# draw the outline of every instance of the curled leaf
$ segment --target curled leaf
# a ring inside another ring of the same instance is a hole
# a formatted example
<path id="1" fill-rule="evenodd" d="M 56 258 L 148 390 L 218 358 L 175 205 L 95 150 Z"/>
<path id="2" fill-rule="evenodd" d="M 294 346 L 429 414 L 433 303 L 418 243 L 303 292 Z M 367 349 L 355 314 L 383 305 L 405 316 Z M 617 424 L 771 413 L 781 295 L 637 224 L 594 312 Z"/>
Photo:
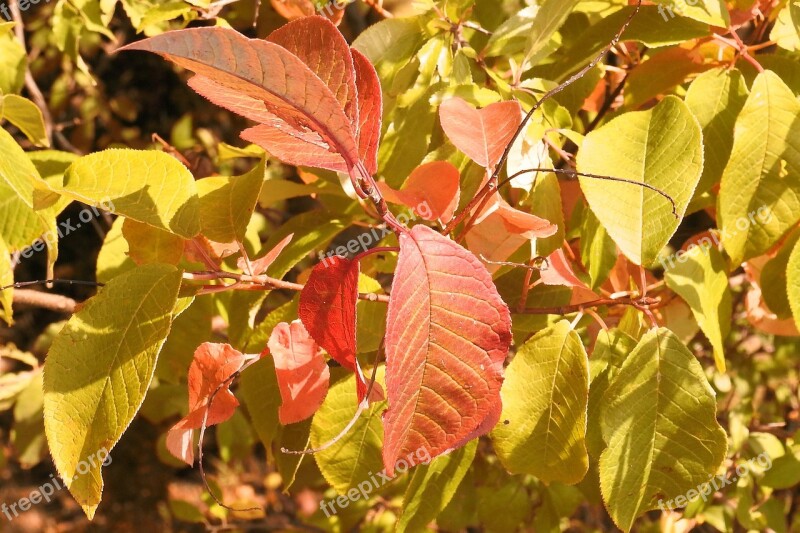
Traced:
<path id="1" fill-rule="evenodd" d="M 445 224 L 451 220 L 459 202 L 460 192 L 460 175 L 458 169 L 449 162 L 438 161 L 424 164 L 413 171 L 400 191 L 396 191 L 384 183 L 378 183 L 379 187 L 385 199 L 389 202 L 404 205 L 410 208 L 423 219 L 432 221 L 439 220 Z"/>

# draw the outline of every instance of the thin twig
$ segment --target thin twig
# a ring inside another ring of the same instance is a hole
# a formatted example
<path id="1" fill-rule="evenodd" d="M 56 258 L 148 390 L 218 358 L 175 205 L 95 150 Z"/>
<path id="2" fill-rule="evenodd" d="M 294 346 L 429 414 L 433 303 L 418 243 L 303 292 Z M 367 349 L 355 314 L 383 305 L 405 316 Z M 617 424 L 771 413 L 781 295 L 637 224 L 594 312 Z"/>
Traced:
<path id="1" fill-rule="evenodd" d="M 258 356 L 246 363 L 238 370 L 219 384 L 209 398 L 203 417 L 200 429 L 198 448 L 198 459 L 201 478 L 207 491 L 212 497 L 216 503 L 226 509 L 237 512 L 256 511 L 262 509 L 259 507 L 254 507 L 242 509 L 236 509 L 226 505 L 214 494 L 207 480 L 204 469 L 203 456 L 203 442 L 209 414 L 214 399 L 219 392 L 230 385 L 240 374 L 250 366 L 258 361 Z"/>
<path id="2" fill-rule="evenodd" d="M 580 172 L 569 169 L 536 168 L 534 169 L 524 169 L 501 181 L 498 185 L 498 189 L 512 180 L 527 173 L 540 172 L 551 172 L 557 174 L 568 175 L 574 177 L 578 176 L 593 179 L 623 183 L 634 185 L 648 189 L 660 195 L 670 202 L 673 216 L 678 218 L 677 205 L 674 199 L 666 192 L 652 185 L 642 182 L 617 177 Z"/>
<path id="3" fill-rule="evenodd" d="M 527 308 L 519 312 L 519 314 L 527 314 L 544 315 L 548 314 L 557 315 L 567 315 L 572 313 L 585 311 L 586 309 L 607 306 L 615 306 L 620 305 L 631 306 L 643 311 L 647 310 L 652 306 L 658 305 L 661 301 L 657 298 L 646 297 L 648 298 L 604 298 L 583 303 L 557 307 L 535 308 Z"/>

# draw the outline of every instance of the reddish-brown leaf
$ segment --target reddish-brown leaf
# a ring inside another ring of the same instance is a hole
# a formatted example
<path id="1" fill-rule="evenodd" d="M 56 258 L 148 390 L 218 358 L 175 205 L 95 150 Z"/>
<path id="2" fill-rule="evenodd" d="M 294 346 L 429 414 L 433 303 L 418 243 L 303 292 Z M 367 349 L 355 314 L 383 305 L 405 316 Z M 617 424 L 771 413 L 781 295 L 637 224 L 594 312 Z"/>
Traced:
<path id="1" fill-rule="evenodd" d="M 323 148 L 336 153 L 345 161 L 348 168 L 358 165 L 359 153 L 351 122 L 333 92 L 301 59 L 277 44 L 259 39 L 249 39 L 235 31 L 223 28 L 197 28 L 170 32 L 125 46 L 125 50 L 143 50 L 156 53 L 197 74 L 202 78 L 193 80 L 192 87 L 211 101 L 253 120 L 267 124 L 244 132 L 242 136 L 249 140 L 272 141 L 277 137 L 276 145 L 261 145 L 268 151 L 280 157 L 292 154 L 287 143 L 289 137 L 296 137 L 300 155 L 316 156 Z M 317 166 L 314 159 L 301 161 L 299 156 L 285 162 Z M 267 127 L 279 130 L 272 136 L 264 135 L 259 129 Z M 323 17 L 311 17 L 319 24 L 331 25 Z"/>
<path id="2" fill-rule="evenodd" d="M 268 347 L 274 359 L 277 379 L 282 401 L 279 411 L 279 422 L 284 425 L 299 422 L 313 415 L 321 405 L 328 391 L 330 375 L 325 359 L 319 347 L 299 320 L 295 320 L 290 324 L 283 322 L 275 327 L 268 342 Z"/>
<path id="3" fill-rule="evenodd" d="M 262 257 L 255 260 L 250 263 L 250 267 L 253 275 L 256 276 L 264 273 L 280 254 L 283 250 L 291 241 L 294 235 L 293 233 L 286 237 Z M 237 265 L 242 271 L 247 272 L 247 266 L 244 258 L 238 258 Z"/>
<path id="4" fill-rule="evenodd" d="M 491 169 L 498 163 L 506 147 L 513 137 L 522 120 L 520 104 L 515 101 L 494 103 L 482 109 L 477 109 L 461 98 L 455 97 L 444 102 L 440 107 L 440 118 L 443 129 L 454 145 L 481 166 Z"/>
<path id="5" fill-rule="evenodd" d="M 210 398 L 222 383 L 227 380 L 243 366 L 245 356 L 227 344 L 203 343 L 196 350 L 188 372 L 189 413 L 169 430 L 166 441 L 167 448 L 173 455 L 191 465 L 194 461 L 193 436 L 194 430 L 200 428 L 208 410 L 206 425 L 211 426 L 223 422 L 232 416 L 239 403 L 227 386 L 217 392 L 209 410 L 207 408 Z"/>
<path id="6" fill-rule="evenodd" d="M 356 82 L 358 97 L 359 119 L 357 130 L 357 138 L 360 156 L 368 172 L 372 175 L 376 174 L 378 169 L 377 157 L 381 132 L 381 125 L 383 109 L 382 104 L 382 93 L 378 75 L 374 67 L 364 55 L 355 49 L 351 49 L 356 75 Z"/>
<path id="7" fill-rule="evenodd" d="M 509 310 L 499 295 L 488 272 L 478 259 L 458 244 L 425 226 L 418 225 L 400 236 L 400 253 L 388 310 L 386 345 L 386 380 L 389 408 L 384 417 L 385 433 L 383 453 L 384 464 L 391 475 L 397 459 L 424 448 L 434 457 L 490 430 L 499 418 L 501 403 L 499 391 L 503 378 L 503 365 L 511 340 Z"/>
<path id="8" fill-rule="evenodd" d="M 356 319 L 356 306 L 358 299 L 359 262 L 334 255 L 314 267 L 300 295 L 298 311 L 299 318 L 313 339 L 335 360 L 345 368 L 355 372 L 357 380 L 357 394 L 359 403 L 365 398 L 367 390 L 367 384 L 357 360 Z"/>
<path id="9" fill-rule="evenodd" d="M 460 175 L 458 169 L 449 162 L 438 161 L 424 164 L 415 169 L 405 183 L 400 191 L 396 191 L 383 182 L 378 184 L 380 190 L 387 201 L 403 205 L 410 208 L 423 219 L 432 221 L 439 220 L 445 224 L 451 220 L 458 206 L 460 194 Z"/>

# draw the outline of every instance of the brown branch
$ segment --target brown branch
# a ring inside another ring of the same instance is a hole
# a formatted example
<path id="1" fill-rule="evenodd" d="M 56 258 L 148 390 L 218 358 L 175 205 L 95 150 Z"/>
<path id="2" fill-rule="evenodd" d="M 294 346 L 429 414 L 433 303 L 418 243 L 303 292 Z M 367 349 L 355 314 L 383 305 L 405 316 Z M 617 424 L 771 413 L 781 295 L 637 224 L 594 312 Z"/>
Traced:
<path id="1" fill-rule="evenodd" d="M 18 289 L 13 292 L 13 304 L 27 305 L 64 313 L 74 313 L 78 305 L 75 300 L 66 296 L 27 289 Z"/>
<path id="2" fill-rule="evenodd" d="M 192 281 L 209 281 L 229 279 L 237 282 L 226 286 L 221 284 L 216 292 L 223 292 L 227 290 L 269 290 L 280 289 L 296 291 L 302 291 L 305 286 L 301 284 L 284 281 L 264 275 L 256 276 L 219 271 L 220 272 L 206 272 L 184 273 L 184 279 Z M 359 299 L 369 301 L 388 303 L 389 299 L 388 295 L 380 295 L 372 293 L 359 293 Z"/>

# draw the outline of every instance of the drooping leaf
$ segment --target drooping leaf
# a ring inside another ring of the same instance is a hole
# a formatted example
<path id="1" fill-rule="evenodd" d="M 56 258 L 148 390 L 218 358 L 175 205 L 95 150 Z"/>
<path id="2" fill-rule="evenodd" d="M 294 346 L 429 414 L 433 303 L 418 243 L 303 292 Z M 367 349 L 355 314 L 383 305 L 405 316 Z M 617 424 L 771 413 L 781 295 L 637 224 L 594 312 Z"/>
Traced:
<path id="1" fill-rule="evenodd" d="M 350 430 L 331 446 L 320 452 L 316 453 L 314 457 L 324 477 L 337 493 L 344 495 L 351 489 L 362 487 L 368 495 L 374 491 L 379 493 L 380 487 L 375 487 L 370 478 L 382 469 L 381 449 L 382 441 L 382 425 L 381 416 L 386 406 L 386 402 L 376 402 L 363 412 Z M 312 447 L 317 447 L 334 440 L 351 421 L 356 412 L 357 406 L 352 400 L 358 390 L 355 377 L 351 376 L 334 384 L 312 421 L 310 442 Z M 377 376 L 376 385 L 383 380 L 384 367 L 379 367 Z"/>
<path id="2" fill-rule="evenodd" d="M 478 443 L 477 439 L 468 443 L 463 447 L 449 454 L 435 458 L 428 464 L 418 464 L 414 470 L 403 500 L 403 512 L 397 525 L 397 532 L 413 532 L 424 531 L 429 523 L 434 520 L 449 503 L 470 467 L 475 457 Z"/>
<path id="3" fill-rule="evenodd" d="M 193 175 L 183 165 L 170 155 L 162 152 L 125 149 L 110 149 L 81 157 L 71 165 L 64 176 L 63 183 L 56 191 L 73 199 L 90 205 L 99 206 L 112 212 L 175 234 L 185 238 L 192 238 L 200 232 L 198 201 Z"/>
<path id="4" fill-rule="evenodd" d="M 579 336 L 571 327 L 568 321 L 563 320 L 538 333 L 520 348 L 508 368 L 506 379 L 502 389 L 503 409 L 500 422 L 492 433 L 493 442 L 499 459 L 510 473 L 530 473 L 546 483 L 557 481 L 568 484 L 578 483 L 589 469 L 585 438 L 589 380 L 587 355 Z"/>
<path id="5" fill-rule="evenodd" d="M 337 99 L 328 86 L 298 57 L 278 44 L 258 39 L 249 39 L 232 30 L 221 28 L 198 28 L 171 32 L 126 46 L 124 50 L 142 50 L 154 52 L 197 74 L 190 86 L 214 103 L 263 124 L 242 132 L 243 138 L 260 145 L 289 164 L 319 166 L 315 158 L 330 152 L 329 161 L 339 162 L 332 170 L 345 170 L 355 166 L 360 158 L 351 123 Z M 307 22 L 300 20 L 288 24 L 315 24 L 320 27 L 332 24 L 324 18 L 314 16 Z M 225 53 L 209 53 L 209 49 Z"/>
<path id="6" fill-rule="evenodd" d="M 181 273 L 171 266 L 147 265 L 132 270 L 113 279 L 82 307 L 68 322 L 55 339 L 48 353 L 44 369 L 44 406 L 47 440 L 56 467 L 62 479 L 89 518 L 93 516 L 101 497 L 103 482 L 99 465 L 92 465 L 86 474 L 78 475 L 78 465 L 102 449 L 110 452 L 139 409 L 154 373 L 158 354 L 168 334 L 181 280 Z"/>
<path id="7" fill-rule="evenodd" d="M 315 266 L 300 296 L 298 312 L 299 317 L 311 337 L 335 360 L 344 367 L 356 374 L 358 404 L 365 398 L 368 385 L 357 360 L 356 319 L 356 305 L 358 301 L 358 283 L 360 268 L 359 262 L 334 255 Z"/>
<path id="8" fill-rule="evenodd" d="M 1 235 L 0 238 L 0 287 L 5 287 L 0 292 L 0 316 L 8 325 L 12 325 L 13 319 L 12 307 L 13 299 L 13 287 L 8 287 L 14 283 L 14 271 L 11 260 L 11 255 Z"/>
<path id="9" fill-rule="evenodd" d="M 383 182 L 377 184 L 387 202 L 401 204 L 410 208 L 423 219 L 432 221 L 439 220 L 445 224 L 451 220 L 459 202 L 460 194 L 460 175 L 458 169 L 449 162 L 437 161 L 424 164 L 416 168 L 408 178 L 401 190 L 396 191 Z"/>
<path id="10" fill-rule="evenodd" d="M 724 342 L 729 332 L 732 318 L 732 301 L 729 288 L 726 262 L 718 248 L 710 242 L 703 241 L 700 245 L 693 245 L 681 255 L 675 263 L 665 270 L 665 280 L 668 286 L 686 301 L 704 333 L 712 344 L 717 369 L 721 372 L 725 371 L 725 363 Z"/>
<path id="11" fill-rule="evenodd" d="M 605 394 L 601 420 L 603 437 L 608 446 L 602 453 L 599 465 L 601 486 L 604 502 L 615 523 L 624 531 L 629 531 L 635 518 L 645 511 L 658 508 L 659 500 L 667 501 L 703 484 L 716 472 L 725 457 L 727 442 L 726 434 L 717 421 L 715 393 L 709 384 L 702 368 L 688 348 L 668 329 L 653 329 L 643 336 L 638 345 L 628 356 Z"/>
<path id="12" fill-rule="evenodd" d="M 440 107 L 439 111 L 442 127 L 450 140 L 463 152 L 478 164 L 488 169 L 494 168 L 517 129 L 521 121 L 521 109 L 519 103 L 515 101 L 499 102 L 478 110 L 460 97 L 455 97 L 444 102 Z"/>
<path id="13" fill-rule="evenodd" d="M 172 427 L 167 434 L 166 443 L 168 450 L 176 457 L 191 466 L 194 462 L 194 431 L 201 428 L 205 417 L 207 427 L 223 422 L 231 417 L 239 403 L 229 389 L 230 379 L 242 366 L 245 360 L 244 355 L 227 344 L 205 342 L 196 349 L 193 360 L 188 371 L 189 411 L 187 415 Z M 208 404 L 214 394 L 213 403 Z"/>
<path id="14" fill-rule="evenodd" d="M 718 208 L 718 216 L 724 247 L 734 265 L 763 254 L 800 218 L 800 131 L 797 126 L 800 115 L 800 102 L 782 80 L 769 70 L 756 77 L 746 102 L 736 122 L 732 153 L 721 180 Z M 752 222 L 751 217 L 765 207 L 771 210 L 772 215 L 768 221 Z"/>
<path id="15" fill-rule="evenodd" d="M 457 244 L 424 226 L 419 225 L 400 236 L 400 252 L 388 309 L 386 344 L 388 410 L 385 416 L 384 464 L 390 474 L 398 458 L 424 448 L 433 457 L 488 432 L 497 421 L 501 409 L 499 392 L 503 373 L 503 365 L 511 339 L 509 310 L 497 292 L 489 274 L 477 258 Z"/>
<path id="16" fill-rule="evenodd" d="M 275 368 L 282 401 L 279 413 L 280 422 L 284 425 L 297 423 L 311 417 L 322 403 L 328 391 L 330 373 L 319 347 L 303 326 L 302 321 L 296 320 L 290 324 L 284 322 L 277 325 L 270 336 L 268 346 L 275 363 Z"/>
<path id="17" fill-rule="evenodd" d="M 587 135 L 577 157 L 578 170 L 582 172 L 610 176 L 648 184 L 668 194 L 675 202 L 675 215 L 670 201 L 658 193 L 635 184 L 605 181 L 581 177 L 580 185 L 592 210 L 625 255 L 636 264 L 648 266 L 654 262 L 658 254 L 675 232 L 693 195 L 703 167 L 702 136 L 700 126 L 684 103 L 675 97 L 667 97 L 651 110 L 626 113 Z"/>

